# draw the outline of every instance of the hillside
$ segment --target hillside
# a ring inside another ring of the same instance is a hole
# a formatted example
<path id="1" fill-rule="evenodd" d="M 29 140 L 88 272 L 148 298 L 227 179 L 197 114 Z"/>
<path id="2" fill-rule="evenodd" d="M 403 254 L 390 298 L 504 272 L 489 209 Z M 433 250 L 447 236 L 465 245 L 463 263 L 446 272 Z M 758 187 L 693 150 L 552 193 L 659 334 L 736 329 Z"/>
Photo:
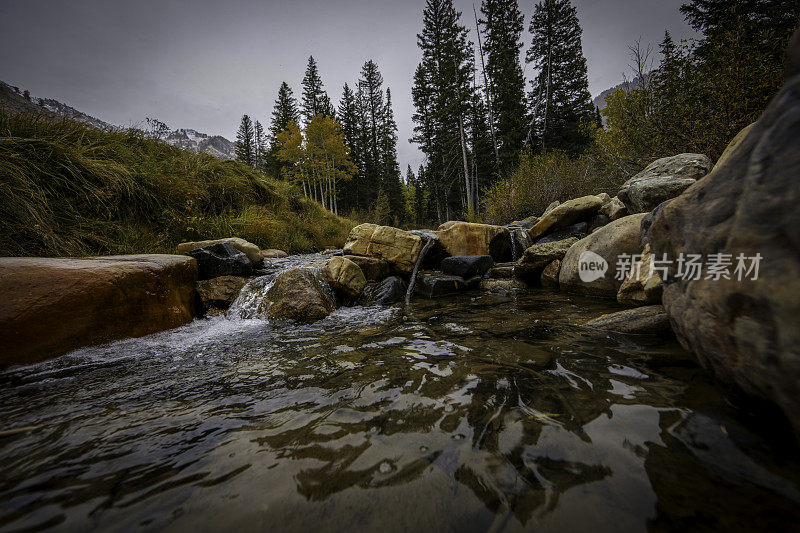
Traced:
<path id="1" fill-rule="evenodd" d="M 317 203 L 304 199 L 301 191 L 289 183 L 272 179 L 240 163 L 183 150 L 135 131 L 103 131 L 71 119 L 55 118 L 52 110 L 43 111 L 52 120 L 41 120 L 41 107 L 37 115 L 0 110 L 0 195 L 0 256 L 78 256 L 108 254 L 174 252 L 178 242 L 236 235 L 265 248 L 278 248 L 293 252 L 309 251 L 342 244 L 353 223 L 330 214 Z"/>

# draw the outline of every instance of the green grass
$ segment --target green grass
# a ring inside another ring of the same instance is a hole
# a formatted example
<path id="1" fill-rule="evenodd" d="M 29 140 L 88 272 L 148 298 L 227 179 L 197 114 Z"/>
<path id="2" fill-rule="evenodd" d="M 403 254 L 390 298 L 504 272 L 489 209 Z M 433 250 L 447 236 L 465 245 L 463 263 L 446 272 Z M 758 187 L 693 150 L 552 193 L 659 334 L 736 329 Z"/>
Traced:
<path id="1" fill-rule="evenodd" d="M 132 131 L 111 132 L 94 129 L 74 121 L 0 112 L 0 256 L 75 256 L 140 253 L 173 253 L 178 242 L 234 236 L 242 237 L 263 248 L 279 248 L 294 253 L 342 245 L 353 222 L 331 214 L 315 202 L 304 199 L 301 190 L 289 183 L 271 178 L 240 163 L 221 160 L 206 154 L 194 154 Z"/>

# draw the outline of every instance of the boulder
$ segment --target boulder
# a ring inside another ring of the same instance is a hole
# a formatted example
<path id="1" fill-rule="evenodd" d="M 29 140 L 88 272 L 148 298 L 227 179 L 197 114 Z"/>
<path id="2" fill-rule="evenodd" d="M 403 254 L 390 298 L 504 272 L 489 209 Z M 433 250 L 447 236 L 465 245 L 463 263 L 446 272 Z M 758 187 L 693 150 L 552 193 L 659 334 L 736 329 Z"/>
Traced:
<path id="1" fill-rule="evenodd" d="M 412 272 L 424 244 L 421 237 L 410 232 L 387 226 L 380 226 L 373 224 L 362 224 L 352 229 L 348 237 L 348 241 L 343 248 L 344 255 L 355 255 L 383 259 L 392 265 L 397 271 L 407 274 Z"/>
<path id="2" fill-rule="evenodd" d="M 536 244 L 527 249 L 520 260 L 515 264 L 515 274 L 520 277 L 524 278 L 533 274 L 537 274 L 549 264 L 556 260 L 562 260 L 572 245 L 579 241 L 576 237 L 572 237 L 560 241 Z"/>
<path id="3" fill-rule="evenodd" d="M 657 269 L 651 267 L 652 257 L 649 244 L 646 244 L 639 260 L 634 262 L 629 274 L 620 287 L 617 296 L 618 302 L 626 305 L 639 306 L 661 303 L 663 284 Z"/>
<path id="4" fill-rule="evenodd" d="M 246 255 L 253 264 L 257 264 L 261 261 L 263 257 L 258 246 L 238 237 L 229 237 L 229 238 L 191 242 L 185 242 L 178 245 L 177 250 L 178 254 L 187 255 L 193 250 L 210 246 L 216 244 L 227 242 Z"/>
<path id="5" fill-rule="evenodd" d="M 443 273 L 461 277 L 466 279 L 476 276 L 482 276 L 494 265 L 494 261 L 492 257 L 488 255 L 475 255 L 471 256 L 453 256 L 445 258 L 441 263 L 440 267 Z"/>
<path id="6" fill-rule="evenodd" d="M 527 230 L 531 229 L 539 220 L 539 217 L 533 215 L 519 221 L 515 221 L 508 225 L 509 228 L 516 227 L 523 228 Z"/>
<path id="7" fill-rule="evenodd" d="M 324 318 L 336 309 L 335 298 L 312 269 L 296 268 L 287 271 L 279 275 L 259 305 L 258 314 L 265 315 L 269 318 L 286 319 L 309 323 Z"/>
<path id="8" fill-rule="evenodd" d="M 222 276 L 250 276 L 253 272 L 253 265 L 248 256 L 227 242 L 222 242 L 191 250 L 187 253 L 197 261 L 199 279 L 204 280 Z"/>
<path id="9" fill-rule="evenodd" d="M 518 279 L 482 279 L 480 282 L 480 288 L 485 291 L 496 293 L 507 293 L 515 291 L 526 290 L 528 285 Z"/>
<path id="10" fill-rule="evenodd" d="M 723 382 L 735 385 L 748 394 L 775 402 L 781 408 L 800 436 L 800 264 L 800 179 L 800 32 L 796 32 L 788 54 L 787 78 L 783 87 L 737 147 L 708 175 L 667 206 L 652 224 L 649 235 L 652 249 L 657 256 L 665 252 L 673 261 L 682 254 L 701 254 L 708 265 L 710 254 L 731 254 L 730 279 L 706 279 L 692 280 L 676 278 L 676 267 L 670 268 L 664 287 L 663 301 L 681 345 L 696 354 L 701 364 Z M 735 272 L 740 253 L 746 268 L 752 267 L 757 253 L 761 258 L 757 279 L 745 271 L 740 282 Z"/>
<path id="11" fill-rule="evenodd" d="M 602 206 L 599 211 L 599 214 L 608 216 L 611 221 L 613 221 L 628 215 L 628 210 L 624 203 L 616 196 L 607 203 Z"/>
<path id="12" fill-rule="evenodd" d="M 543 287 L 554 288 L 558 288 L 559 286 L 558 278 L 561 267 L 561 260 L 554 260 L 543 269 L 540 280 Z"/>
<path id="13" fill-rule="evenodd" d="M 543 235 L 557 229 L 569 226 L 579 221 L 591 219 L 598 211 L 603 204 L 603 200 L 596 196 L 591 195 L 569 200 L 557 206 L 545 214 L 529 232 L 531 239 L 535 240 Z"/>
<path id="14" fill-rule="evenodd" d="M 389 305 L 403 301 L 407 290 L 407 284 L 400 278 L 396 276 L 391 276 L 377 283 L 370 283 L 366 285 L 359 300 L 359 305 L 370 305 L 374 304 Z"/>
<path id="15" fill-rule="evenodd" d="M 712 168 L 711 160 L 706 155 L 686 153 L 656 160 L 639 173 L 624 183 L 617 196 L 625 205 L 630 213 L 649 212 L 664 201 L 678 196 L 698 179 L 706 175 Z"/>
<path id="16" fill-rule="evenodd" d="M 596 195 L 596 196 L 602 200 L 603 206 L 610 202 L 613 198 L 608 194 L 604 192 L 602 192 Z"/>
<path id="17" fill-rule="evenodd" d="M 561 241 L 573 237 L 580 239 L 584 237 L 589 233 L 588 228 L 589 226 L 587 222 L 580 222 L 551 232 L 535 241 L 536 244 Z"/>
<path id="18" fill-rule="evenodd" d="M 458 292 L 475 287 L 480 283 L 480 278 L 477 277 L 466 280 L 459 276 L 455 276 L 432 271 L 423 271 L 418 274 L 414 290 L 415 293 L 428 298 L 432 298 L 444 295 Z"/>
<path id="19" fill-rule="evenodd" d="M 215 278 L 199 281 L 197 285 L 197 291 L 206 309 L 227 309 L 230 305 L 237 297 L 244 286 L 248 281 L 248 278 L 237 276 L 221 276 Z"/>
<path id="20" fill-rule="evenodd" d="M 497 264 L 492 268 L 487 271 L 485 277 L 491 279 L 502 279 L 513 278 L 514 274 L 514 263 L 505 263 L 501 264 Z"/>
<path id="21" fill-rule="evenodd" d="M 587 328 L 609 332 L 627 334 L 634 334 L 668 336 L 672 335 L 669 319 L 664 307 L 660 305 L 651 305 L 603 315 L 584 324 Z"/>
<path id="22" fill-rule="evenodd" d="M 646 215 L 642 213 L 621 218 L 601 228 L 592 234 L 574 243 L 563 258 L 559 277 L 559 284 L 562 289 L 589 295 L 615 299 L 623 280 L 615 276 L 619 257 L 623 255 L 631 256 L 641 252 L 640 232 L 641 220 Z M 583 278 L 580 270 L 581 258 L 585 252 L 589 252 L 584 257 L 583 266 L 603 261 L 607 264 L 605 272 L 599 276 L 589 276 L 587 271 L 583 271 Z"/>
<path id="23" fill-rule="evenodd" d="M 18 364 L 28 364 L 58 356 L 80 347 L 104 343 L 127 337 L 136 337 L 180 326 L 189 322 L 196 316 L 198 306 L 196 298 L 197 266 L 193 258 L 176 255 L 132 255 L 77 259 L 55 258 L 0 258 L 0 368 Z"/>
<path id="24" fill-rule="evenodd" d="M 647 214 L 645 216 L 642 220 L 641 227 L 641 240 L 643 245 L 649 244 L 649 232 L 653 222 L 673 199 L 670 199 L 657 206 L 654 210 Z"/>
<path id="25" fill-rule="evenodd" d="M 742 129 L 732 140 L 727 146 L 720 157 L 717 161 L 714 168 L 717 166 L 722 165 L 734 151 L 739 145 L 747 135 L 753 127 L 755 123 L 752 123 Z"/>
<path id="26" fill-rule="evenodd" d="M 325 270 L 328 281 L 334 290 L 349 298 L 357 298 L 361 293 L 366 283 L 366 279 L 360 267 L 354 262 L 342 256 L 336 256 L 330 259 Z"/>
<path id="27" fill-rule="evenodd" d="M 390 276 L 390 266 L 388 262 L 384 260 L 360 256 L 348 255 L 344 257 L 359 266 L 367 281 L 379 281 Z"/>
<path id="28" fill-rule="evenodd" d="M 260 250 L 260 257 L 263 259 L 270 259 L 283 258 L 288 256 L 288 253 L 282 250 L 274 249 L 266 249 L 264 250 Z"/>
<path id="29" fill-rule="evenodd" d="M 444 224 L 435 232 L 448 254 L 452 256 L 490 255 L 496 260 L 501 260 L 510 255 L 510 236 L 508 228 L 485 224 L 462 222 L 456 222 L 443 229 Z"/>

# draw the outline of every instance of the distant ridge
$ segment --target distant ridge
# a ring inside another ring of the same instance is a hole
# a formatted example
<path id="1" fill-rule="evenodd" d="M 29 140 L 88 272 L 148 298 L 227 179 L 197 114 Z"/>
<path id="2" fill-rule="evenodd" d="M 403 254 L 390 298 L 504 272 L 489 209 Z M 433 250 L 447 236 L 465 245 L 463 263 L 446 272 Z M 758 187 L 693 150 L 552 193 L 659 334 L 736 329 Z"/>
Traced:
<path id="1" fill-rule="evenodd" d="M 82 112 L 56 99 L 31 97 L 27 99 L 13 87 L 4 82 L 0 81 L 0 108 L 16 113 L 25 113 L 40 114 L 54 118 L 66 118 L 84 123 L 94 128 L 106 130 L 120 130 L 124 129 Z M 169 144 L 197 153 L 204 152 L 223 159 L 231 159 L 235 157 L 234 143 L 224 137 L 216 135 L 210 135 L 191 129 L 174 129 L 158 136 Z"/>

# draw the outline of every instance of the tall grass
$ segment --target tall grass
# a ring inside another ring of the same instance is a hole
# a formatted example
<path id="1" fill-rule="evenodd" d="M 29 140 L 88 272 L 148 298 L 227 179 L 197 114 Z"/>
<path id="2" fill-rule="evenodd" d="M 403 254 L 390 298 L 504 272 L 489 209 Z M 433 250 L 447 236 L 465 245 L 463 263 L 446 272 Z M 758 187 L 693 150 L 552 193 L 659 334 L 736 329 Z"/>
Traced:
<path id="1" fill-rule="evenodd" d="M 106 254 L 173 252 L 179 241 L 239 236 L 265 248 L 280 248 L 293 253 L 341 245 L 354 223 L 331 214 L 315 202 L 304 199 L 300 190 L 286 182 L 275 180 L 238 162 L 221 160 L 207 154 L 194 154 L 132 131 L 101 131 L 71 120 L 52 120 L 39 116 L 0 112 L 0 255 L 23 256 L 78 256 Z"/>

